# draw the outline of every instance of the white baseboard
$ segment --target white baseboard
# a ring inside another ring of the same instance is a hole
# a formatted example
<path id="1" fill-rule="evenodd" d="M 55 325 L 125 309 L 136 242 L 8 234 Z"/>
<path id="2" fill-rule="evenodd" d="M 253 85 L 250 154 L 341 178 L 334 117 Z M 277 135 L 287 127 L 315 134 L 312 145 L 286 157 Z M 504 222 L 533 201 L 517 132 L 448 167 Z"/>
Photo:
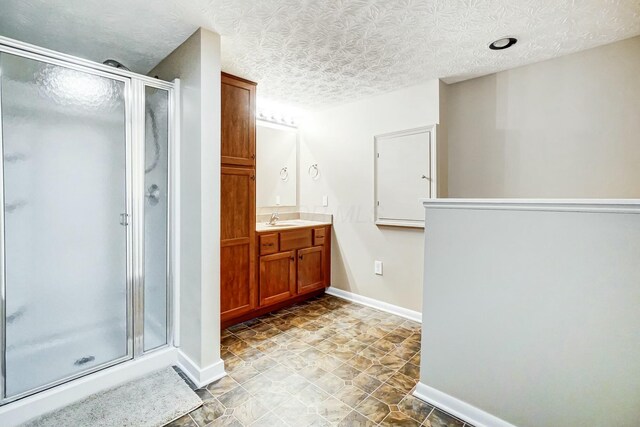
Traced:
<path id="1" fill-rule="evenodd" d="M 176 365 L 178 352 L 175 347 L 156 351 L 150 354 L 97 372 L 39 393 L 5 405 L 0 408 L 0 425 L 9 427 L 19 425 L 33 418 L 73 403 L 90 395 L 115 386 L 166 367 Z"/>
<path id="2" fill-rule="evenodd" d="M 417 322 L 422 323 L 422 314 L 419 312 L 411 310 L 381 301 L 332 287 L 326 289 L 326 293 L 337 297 L 351 301 L 355 303 L 367 306 Z"/>
<path id="3" fill-rule="evenodd" d="M 199 389 L 227 375 L 224 369 L 224 362 L 221 360 L 206 367 L 200 368 L 185 354 L 181 351 L 178 351 L 178 359 L 177 363 L 180 368 Z"/>
<path id="4" fill-rule="evenodd" d="M 465 402 L 420 382 L 417 385 L 413 395 L 421 400 L 425 401 L 446 412 L 456 417 L 477 427 L 515 427 L 514 425 Z"/>

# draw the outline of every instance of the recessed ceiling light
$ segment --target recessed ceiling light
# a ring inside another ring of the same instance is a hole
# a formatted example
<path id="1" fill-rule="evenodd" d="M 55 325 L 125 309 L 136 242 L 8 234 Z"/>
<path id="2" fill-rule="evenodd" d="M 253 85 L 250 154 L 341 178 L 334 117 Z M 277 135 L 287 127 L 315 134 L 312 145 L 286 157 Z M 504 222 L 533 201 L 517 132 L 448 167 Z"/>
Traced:
<path id="1" fill-rule="evenodd" d="M 502 38 L 495 41 L 490 44 L 489 47 L 492 50 L 501 50 L 506 49 L 516 44 L 518 40 L 516 38 L 510 37 L 505 37 L 507 38 Z"/>

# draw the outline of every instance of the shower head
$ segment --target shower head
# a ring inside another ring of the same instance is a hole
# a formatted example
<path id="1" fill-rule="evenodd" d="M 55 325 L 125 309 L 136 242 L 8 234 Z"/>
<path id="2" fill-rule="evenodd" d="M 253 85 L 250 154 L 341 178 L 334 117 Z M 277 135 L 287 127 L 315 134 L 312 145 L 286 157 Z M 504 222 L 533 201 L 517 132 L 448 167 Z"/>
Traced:
<path id="1" fill-rule="evenodd" d="M 120 69 L 123 69 L 127 71 L 130 71 L 130 69 L 118 61 L 113 59 L 108 59 L 104 61 L 103 60 L 103 64 L 109 66 Z"/>

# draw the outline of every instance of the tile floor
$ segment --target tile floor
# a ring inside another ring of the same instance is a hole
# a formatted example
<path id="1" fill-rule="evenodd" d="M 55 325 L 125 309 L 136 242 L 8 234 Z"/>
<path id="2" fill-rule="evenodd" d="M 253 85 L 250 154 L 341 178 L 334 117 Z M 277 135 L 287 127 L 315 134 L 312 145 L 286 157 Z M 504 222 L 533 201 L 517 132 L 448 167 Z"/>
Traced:
<path id="1" fill-rule="evenodd" d="M 420 349 L 420 325 L 402 318 L 326 295 L 295 306 L 281 310 L 227 329 L 222 333 L 222 356 L 229 376 L 196 391 L 204 402 L 202 407 L 172 423 L 169 427 L 264 426 L 416 426 L 439 427 L 473 427 L 410 395 L 419 377 Z"/>

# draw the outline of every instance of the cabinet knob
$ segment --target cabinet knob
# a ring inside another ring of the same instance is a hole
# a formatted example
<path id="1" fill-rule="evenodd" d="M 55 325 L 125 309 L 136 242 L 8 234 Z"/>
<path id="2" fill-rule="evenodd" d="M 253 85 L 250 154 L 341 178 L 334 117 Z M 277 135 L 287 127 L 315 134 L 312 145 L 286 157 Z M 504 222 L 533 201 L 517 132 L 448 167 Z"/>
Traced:
<path id="1" fill-rule="evenodd" d="M 252 180 L 255 180 L 255 175 L 253 175 L 249 178 Z"/>
<path id="2" fill-rule="evenodd" d="M 299 259 L 302 260 L 303 259 L 303 255 L 299 255 Z"/>
<path id="3" fill-rule="evenodd" d="M 251 159 L 255 159 L 256 157 L 255 153 L 254 155 L 253 153 L 251 156 Z"/>
<path id="4" fill-rule="evenodd" d="M 291 261 L 295 261 L 295 257 L 293 256 L 291 256 L 290 259 Z"/>

